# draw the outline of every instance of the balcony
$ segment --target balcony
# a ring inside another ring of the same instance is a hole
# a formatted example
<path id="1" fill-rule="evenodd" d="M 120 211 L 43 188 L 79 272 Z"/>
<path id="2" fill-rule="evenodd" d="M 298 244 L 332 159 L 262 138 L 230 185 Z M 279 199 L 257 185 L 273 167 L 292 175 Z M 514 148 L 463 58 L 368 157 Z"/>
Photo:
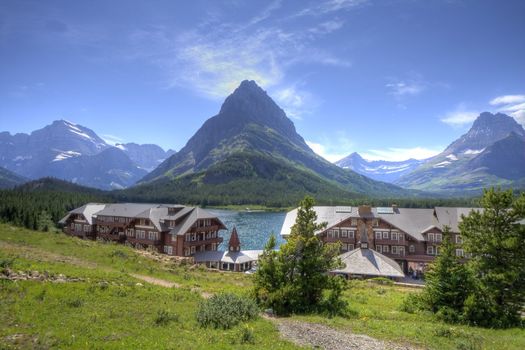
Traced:
<path id="1" fill-rule="evenodd" d="M 353 237 L 349 238 L 350 237 L 329 237 L 327 236 L 323 238 L 323 241 L 326 243 L 333 243 L 338 242 L 351 243 L 355 243 L 356 241 L 357 240 Z"/>
<path id="2" fill-rule="evenodd" d="M 217 225 L 211 225 L 213 226 L 198 227 L 194 227 L 190 228 L 189 233 L 206 232 L 214 232 L 219 230 L 219 226 Z"/>
<path id="3" fill-rule="evenodd" d="M 194 246 L 198 245 L 215 243 L 219 244 L 222 243 L 223 239 L 222 237 L 217 237 L 215 238 L 205 239 L 201 240 L 197 240 L 193 241 L 193 240 L 188 241 L 184 241 L 184 245 L 187 246 Z"/>

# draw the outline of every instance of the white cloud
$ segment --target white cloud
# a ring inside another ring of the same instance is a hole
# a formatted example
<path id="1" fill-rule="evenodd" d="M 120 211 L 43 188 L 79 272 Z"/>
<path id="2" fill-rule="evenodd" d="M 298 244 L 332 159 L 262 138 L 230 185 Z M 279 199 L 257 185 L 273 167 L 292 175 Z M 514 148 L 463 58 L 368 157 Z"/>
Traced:
<path id="1" fill-rule="evenodd" d="M 317 154 L 322 157 L 331 162 L 335 162 L 347 156 L 352 153 L 354 148 L 354 144 L 344 131 L 339 131 L 334 134 L 330 135 L 330 137 L 321 137 L 321 141 L 306 141 L 309 147 Z"/>
<path id="2" fill-rule="evenodd" d="M 395 148 L 390 148 L 379 150 L 375 150 L 373 149 L 366 152 L 360 153 L 362 157 L 368 160 L 375 160 L 398 161 L 403 161 L 412 158 L 421 160 L 424 159 L 429 158 L 438 154 L 443 150 L 443 147 L 429 148 L 422 147 L 404 148 Z"/>
<path id="3" fill-rule="evenodd" d="M 316 16 L 329 14 L 334 12 L 338 12 L 352 9 L 364 4 L 368 2 L 368 0 L 319 0 L 314 2 L 314 6 L 303 9 L 293 16 Z"/>
<path id="4" fill-rule="evenodd" d="M 461 127 L 467 124 L 471 123 L 479 116 L 479 112 L 467 109 L 464 103 L 462 103 L 457 106 L 455 110 L 447 113 L 439 118 L 442 122 L 454 127 Z"/>
<path id="5" fill-rule="evenodd" d="M 169 87 L 181 87 L 190 89 L 208 98 L 221 100 L 235 89 L 243 79 L 254 80 L 265 89 L 280 96 L 289 103 L 291 115 L 305 110 L 306 105 L 315 100 L 305 88 L 299 90 L 288 82 L 290 69 L 299 64 L 313 64 L 346 68 L 352 65 L 347 59 L 338 57 L 322 48 L 321 41 L 344 25 L 344 20 L 334 18 L 329 20 L 313 18 L 310 22 L 310 27 L 297 26 L 293 17 L 277 17 L 277 9 L 281 10 L 281 1 L 275 1 L 265 8 L 262 13 L 242 23 L 229 23 L 219 14 L 210 15 L 201 22 L 196 24 L 193 29 L 185 32 L 179 32 L 169 28 L 156 26 L 136 31 L 130 38 L 137 52 L 129 57 L 133 59 L 140 58 L 148 60 L 161 67 L 166 73 Z M 328 1 L 321 4 L 333 8 L 347 8 L 352 3 L 347 1 Z M 296 108 L 301 103 L 301 109 Z"/>
<path id="6" fill-rule="evenodd" d="M 115 145 L 120 143 L 124 143 L 124 139 L 120 137 L 114 135 L 108 134 L 105 134 L 101 135 L 101 137 L 104 141 L 110 145 L 116 146 Z"/>
<path id="7" fill-rule="evenodd" d="M 503 95 L 505 96 L 500 96 L 493 99 L 490 102 L 491 105 L 512 104 L 525 102 L 525 95 Z"/>
<path id="8" fill-rule="evenodd" d="M 398 81 L 400 82 L 390 83 L 386 84 L 386 86 L 390 91 L 390 93 L 398 97 L 408 95 L 416 95 L 424 91 L 425 87 L 423 83 L 419 82 L 411 81 L 407 82 L 403 81 Z"/>
<path id="9" fill-rule="evenodd" d="M 504 95 L 495 98 L 490 101 L 490 104 L 494 106 L 498 106 L 498 111 L 506 113 L 515 118 L 517 122 L 525 126 L 525 95 Z"/>

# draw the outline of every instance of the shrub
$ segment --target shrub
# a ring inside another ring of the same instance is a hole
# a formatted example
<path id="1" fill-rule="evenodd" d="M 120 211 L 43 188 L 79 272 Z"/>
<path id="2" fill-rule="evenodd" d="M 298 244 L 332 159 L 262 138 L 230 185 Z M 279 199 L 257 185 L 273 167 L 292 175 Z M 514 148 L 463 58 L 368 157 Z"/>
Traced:
<path id="1" fill-rule="evenodd" d="M 238 338 L 240 343 L 243 344 L 254 344 L 255 342 L 255 338 L 254 333 L 252 328 L 245 324 L 240 328 L 237 338 Z"/>
<path id="2" fill-rule="evenodd" d="M 83 300 L 77 297 L 75 298 L 73 298 L 66 301 L 66 305 L 72 308 L 77 308 L 81 307 L 84 303 Z"/>
<path id="3" fill-rule="evenodd" d="M 178 322 L 180 317 L 176 314 L 166 310 L 159 310 L 154 320 L 155 325 L 164 326 L 168 324 L 173 321 Z"/>
<path id="4" fill-rule="evenodd" d="M 446 307 L 441 307 L 436 313 L 436 317 L 440 320 L 441 320 L 447 323 L 457 323 L 460 319 L 460 314 L 455 310 L 449 307 L 444 306 Z"/>
<path id="5" fill-rule="evenodd" d="M 196 317 L 199 324 L 204 327 L 208 327 L 228 329 L 243 321 L 247 321 L 257 317 L 259 310 L 254 300 L 249 298 L 239 296 L 232 293 L 221 293 L 213 296 L 200 304 Z"/>
<path id="6" fill-rule="evenodd" d="M 0 258 L 0 271 L 4 272 L 6 269 L 11 268 L 13 264 L 15 259 L 13 258 Z"/>

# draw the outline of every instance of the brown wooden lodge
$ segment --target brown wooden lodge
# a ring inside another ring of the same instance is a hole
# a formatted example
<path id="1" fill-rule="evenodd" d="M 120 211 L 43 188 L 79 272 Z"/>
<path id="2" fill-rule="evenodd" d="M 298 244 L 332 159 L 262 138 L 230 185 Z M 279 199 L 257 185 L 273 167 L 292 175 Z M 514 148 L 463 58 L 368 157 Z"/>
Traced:
<path id="1" fill-rule="evenodd" d="M 438 207 L 427 209 L 388 207 L 380 207 L 374 208 L 364 205 L 357 207 L 320 206 L 313 207 L 317 214 L 317 223 L 327 222 L 327 227 L 317 232 L 324 243 L 335 242 L 342 242 L 342 253 L 349 252 L 360 247 L 361 236 L 366 235 L 368 248 L 372 249 L 396 261 L 401 267 L 404 273 L 423 273 L 428 263 L 434 260 L 435 256 L 439 254 L 440 246 L 443 239 L 444 226 L 448 226 L 452 234 L 452 239 L 456 245 L 456 256 L 465 257 L 465 253 L 461 246 L 462 241 L 459 231 L 458 224 L 461 220 L 461 215 L 467 215 L 473 210 L 481 210 L 474 208 L 464 208 Z M 289 236 L 291 228 L 295 222 L 297 214 L 297 208 L 287 213 L 281 232 L 281 235 L 285 238 Z"/>
<path id="2" fill-rule="evenodd" d="M 105 204 L 89 203 L 68 213 L 59 223 L 63 225 L 65 233 L 82 238 L 93 239 L 116 242 L 144 249 L 149 248 L 165 254 L 180 256 L 192 256 L 197 252 L 216 251 L 223 239 L 219 235 L 219 231 L 227 227 L 215 216 L 203 209 L 196 207 L 188 207 L 180 205 L 122 203 L 114 204 Z"/>

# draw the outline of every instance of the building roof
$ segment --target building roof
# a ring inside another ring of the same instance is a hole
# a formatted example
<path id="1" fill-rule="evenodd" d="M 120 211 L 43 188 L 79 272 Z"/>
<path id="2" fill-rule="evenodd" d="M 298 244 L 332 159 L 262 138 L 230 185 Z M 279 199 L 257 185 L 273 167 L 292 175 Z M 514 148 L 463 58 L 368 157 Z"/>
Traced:
<path id="1" fill-rule="evenodd" d="M 236 248 L 240 248 L 241 245 L 236 228 L 237 227 L 234 227 L 231 234 L 228 245 L 228 247 L 229 251 L 231 247 Z"/>
<path id="2" fill-rule="evenodd" d="M 95 213 L 103 209 L 108 204 L 93 203 L 89 203 L 82 206 L 71 211 L 59 221 L 59 224 L 65 224 L 68 218 L 73 214 L 79 214 L 83 215 L 89 224 L 92 225 L 93 217 L 94 213 Z"/>
<path id="3" fill-rule="evenodd" d="M 459 232 L 458 223 L 461 219 L 461 215 L 467 215 L 473 210 L 482 210 L 478 208 L 452 208 L 448 207 L 424 208 L 393 208 L 387 211 L 385 207 L 373 208 L 362 206 L 360 211 L 359 207 L 314 206 L 313 208 L 317 214 L 317 224 L 327 222 L 326 230 L 348 219 L 361 217 L 382 219 L 398 229 L 406 233 L 418 241 L 425 241 L 424 233 L 433 228 L 437 228 L 443 231 L 443 226 L 449 226 L 452 232 Z M 291 228 L 294 224 L 297 216 L 297 209 L 293 209 L 287 213 L 281 231 L 281 236 L 288 236 L 291 232 Z M 315 233 L 320 233 L 326 229 L 322 229 Z"/>
<path id="4" fill-rule="evenodd" d="M 90 203 L 70 211 L 59 223 L 64 224 L 71 214 L 75 214 L 82 213 L 91 225 L 93 217 L 100 216 L 111 216 L 149 219 L 154 227 L 160 231 L 169 231 L 173 235 L 184 235 L 198 219 L 214 219 L 218 221 L 219 225 L 219 229 L 226 229 L 226 227 L 217 217 L 203 209 L 196 207 L 188 207 L 180 205 L 166 204 L 121 203 L 103 204 Z M 175 220 L 175 226 L 171 228 L 170 223 Z"/>
<path id="5" fill-rule="evenodd" d="M 236 252 L 222 251 L 208 251 L 196 252 L 194 256 L 194 261 L 197 263 L 213 262 L 230 263 L 240 264 L 253 261 L 257 261 L 259 257 L 263 252 L 263 250 L 247 250 L 243 251 Z"/>
<path id="6" fill-rule="evenodd" d="M 358 248 L 339 256 L 344 265 L 343 268 L 334 270 L 331 272 L 338 273 L 342 273 L 350 275 L 378 276 L 387 277 L 403 277 L 405 276 L 399 264 L 393 260 L 371 249 L 362 248 Z"/>

